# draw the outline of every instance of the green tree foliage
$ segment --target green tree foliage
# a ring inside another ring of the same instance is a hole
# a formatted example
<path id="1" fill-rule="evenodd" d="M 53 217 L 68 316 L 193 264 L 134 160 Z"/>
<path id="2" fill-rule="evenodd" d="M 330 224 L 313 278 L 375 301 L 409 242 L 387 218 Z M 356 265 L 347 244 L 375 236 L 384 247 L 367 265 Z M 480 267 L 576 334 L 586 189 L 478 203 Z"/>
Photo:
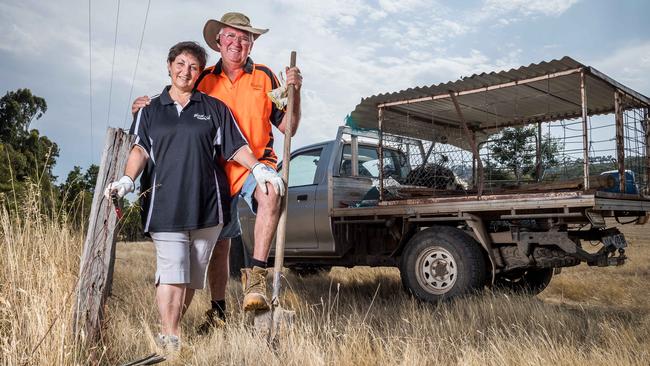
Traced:
<path id="1" fill-rule="evenodd" d="M 44 99 L 33 95 L 29 89 L 19 89 L 14 92 L 7 92 L 5 96 L 0 99 L 0 142 L 12 145 L 19 148 L 29 137 L 29 129 L 30 125 L 35 119 L 39 119 L 47 111 L 47 105 Z"/>
<path id="2" fill-rule="evenodd" d="M 47 110 L 47 104 L 43 98 L 33 95 L 29 89 L 19 89 L 6 93 L 0 100 L 0 202 L 18 210 L 26 202 L 38 198 L 38 208 L 45 214 L 50 213 L 52 218 L 65 220 L 78 230 L 85 230 L 88 222 L 99 166 L 93 164 L 85 170 L 76 165 L 68 174 L 63 184 L 55 185 L 56 178 L 53 174 L 53 168 L 59 155 L 58 145 L 45 136 L 41 136 L 38 130 L 30 128 L 32 122 L 42 117 Z M 137 203 L 132 205 L 127 201 L 123 200 L 125 214 L 118 227 L 118 236 L 123 240 L 142 240 L 142 226 L 140 222 L 140 208 Z"/>
<path id="3" fill-rule="evenodd" d="M 59 186 L 63 207 L 68 217 L 69 223 L 70 221 L 76 229 L 84 230 L 87 222 L 92 204 L 92 199 L 97 177 L 99 167 L 93 164 L 83 173 L 81 167 L 76 166 L 69 172 L 65 182 Z"/>
<path id="4" fill-rule="evenodd" d="M 41 136 L 38 130 L 29 128 L 32 122 L 40 118 L 48 108 L 44 99 L 32 94 L 29 89 L 19 89 L 12 92 L 7 92 L 0 100 L 0 162 L 0 194 L 18 199 L 23 195 L 27 184 L 35 184 L 41 192 L 41 196 L 51 198 L 43 202 L 50 208 L 54 205 L 51 201 L 55 178 L 51 171 L 60 152 L 57 145 L 45 136 Z M 12 192 L 11 196 L 6 194 Z"/>
<path id="5" fill-rule="evenodd" d="M 503 172 L 510 172 L 517 184 L 521 183 L 525 178 L 538 180 L 542 177 L 537 177 L 536 152 L 537 128 L 533 126 L 526 126 L 522 127 L 505 128 L 489 147 L 491 156 L 494 161 L 488 168 L 503 179 Z M 560 151 L 560 147 L 557 141 L 547 135 L 542 137 L 541 146 L 541 171 L 557 166 L 559 163 L 557 156 Z"/>
<path id="6" fill-rule="evenodd" d="M 141 218 L 141 207 L 138 201 L 131 203 L 123 198 L 123 210 L 122 208 L 123 216 L 117 227 L 118 232 L 117 234 L 119 240 L 128 241 L 139 241 L 144 240 L 142 223 Z"/>

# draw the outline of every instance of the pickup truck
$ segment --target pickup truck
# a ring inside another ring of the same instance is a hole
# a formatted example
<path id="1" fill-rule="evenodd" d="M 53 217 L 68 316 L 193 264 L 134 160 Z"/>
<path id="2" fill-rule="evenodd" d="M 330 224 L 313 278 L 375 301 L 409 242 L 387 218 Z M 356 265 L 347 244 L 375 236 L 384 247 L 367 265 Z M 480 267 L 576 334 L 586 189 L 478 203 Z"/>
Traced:
<path id="1" fill-rule="evenodd" d="M 291 153 L 285 257 L 285 266 L 299 273 L 315 272 L 337 266 L 398 266 L 405 289 L 421 300 L 433 302 L 454 297 L 495 285 L 534 294 L 543 290 L 562 267 L 574 266 L 584 262 L 591 266 L 624 265 L 626 238 L 610 222 L 645 224 L 650 208 L 648 194 L 648 110 L 650 100 L 590 67 L 567 57 L 498 73 L 474 75 L 458 81 L 364 98 L 332 140 L 303 147 Z M 230 266 L 238 268 L 252 250 L 255 217 L 244 203 L 239 205 L 243 245 L 234 242 Z M 605 160 L 594 155 L 597 130 L 609 127 L 615 136 Z M 535 131 L 524 136 L 519 148 L 505 131 Z M 498 155 L 496 146 L 511 146 L 511 157 Z M 577 138 L 567 138 L 567 131 L 577 130 Z M 543 158 L 549 146 L 553 146 L 552 156 Z M 577 139 L 579 148 L 569 148 Z"/>

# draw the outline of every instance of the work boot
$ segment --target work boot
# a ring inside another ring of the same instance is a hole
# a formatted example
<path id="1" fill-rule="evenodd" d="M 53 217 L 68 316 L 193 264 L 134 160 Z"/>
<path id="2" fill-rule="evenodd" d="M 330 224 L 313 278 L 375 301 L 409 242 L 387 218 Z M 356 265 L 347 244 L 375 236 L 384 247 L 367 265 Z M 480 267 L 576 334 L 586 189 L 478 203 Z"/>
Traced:
<path id="1" fill-rule="evenodd" d="M 241 276 L 244 295 L 243 306 L 244 311 L 265 310 L 269 310 L 270 308 L 266 294 L 266 281 L 267 271 L 263 268 L 255 266 L 252 269 L 248 268 L 241 269 Z"/>
<path id="2" fill-rule="evenodd" d="M 205 312 L 206 320 L 201 324 L 197 328 L 197 334 L 202 335 L 208 334 L 212 329 L 216 329 L 225 327 L 225 323 L 224 319 L 220 318 L 218 314 L 218 309 L 210 309 Z"/>

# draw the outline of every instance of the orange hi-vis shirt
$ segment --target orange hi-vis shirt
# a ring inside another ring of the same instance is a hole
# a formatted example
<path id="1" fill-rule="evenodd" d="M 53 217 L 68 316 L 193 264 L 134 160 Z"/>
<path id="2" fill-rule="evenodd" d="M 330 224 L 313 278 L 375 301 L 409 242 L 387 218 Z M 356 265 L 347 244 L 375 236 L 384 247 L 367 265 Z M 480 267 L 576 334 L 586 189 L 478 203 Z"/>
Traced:
<path id="1" fill-rule="evenodd" d="M 266 93 L 280 86 L 277 77 L 267 66 L 254 63 L 249 57 L 244 67 L 244 71 L 233 83 L 222 70 L 221 60 L 214 66 L 206 68 L 199 77 L 194 87 L 202 92 L 220 100 L 230 108 L 243 135 L 246 139 L 254 155 L 261 162 L 277 170 L 277 157 L 273 148 L 274 139 L 271 124 L 278 126 L 284 116 L 284 111 L 277 108 Z M 241 189 L 250 171 L 235 161 L 226 161 L 225 166 L 225 172 L 229 180 L 231 197 L 236 195 Z"/>

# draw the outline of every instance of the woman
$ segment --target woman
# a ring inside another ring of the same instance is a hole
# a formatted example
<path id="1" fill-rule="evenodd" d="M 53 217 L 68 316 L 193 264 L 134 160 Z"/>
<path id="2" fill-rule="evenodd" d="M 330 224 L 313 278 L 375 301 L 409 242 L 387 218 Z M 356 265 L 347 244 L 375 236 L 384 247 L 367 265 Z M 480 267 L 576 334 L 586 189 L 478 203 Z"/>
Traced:
<path id="1" fill-rule="evenodd" d="M 225 220 L 229 219 L 229 186 L 221 163 L 232 159 L 250 170 L 264 191 L 268 182 L 281 196 L 284 192 L 284 183 L 275 171 L 257 161 L 240 132 L 230 110 L 220 101 L 194 90 L 193 86 L 205 66 L 207 57 L 204 49 L 195 42 L 181 42 L 171 47 L 166 64 L 172 81 L 149 105 L 139 110 L 129 132 L 136 135 L 136 140 L 128 158 L 124 176 L 118 181 L 109 184 L 105 192 L 106 197 L 115 194 L 120 197 L 134 190 L 134 181 L 141 173 L 141 199 L 144 231 L 152 237 L 157 253 L 156 287 L 156 300 L 163 328 L 157 339 L 158 344 L 167 351 L 180 350 L 179 325 L 183 312 L 190 304 L 195 290 L 204 288 L 206 269 L 213 249 Z"/>

